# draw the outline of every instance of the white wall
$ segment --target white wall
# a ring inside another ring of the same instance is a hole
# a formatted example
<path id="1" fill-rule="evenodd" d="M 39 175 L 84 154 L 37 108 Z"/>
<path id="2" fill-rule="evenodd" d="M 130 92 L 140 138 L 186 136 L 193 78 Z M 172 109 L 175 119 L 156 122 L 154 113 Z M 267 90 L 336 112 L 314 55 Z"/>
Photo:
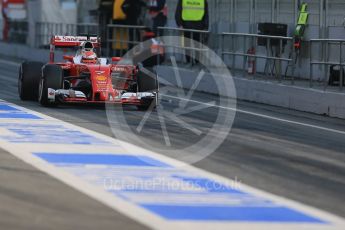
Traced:
<path id="1" fill-rule="evenodd" d="M 64 23 L 72 24 L 77 22 L 77 7 L 72 8 L 68 7 L 68 9 L 64 8 L 61 0 L 28 0 L 28 12 L 29 34 L 28 42 L 31 47 L 35 46 L 36 24 L 38 22 Z"/>
<path id="2" fill-rule="evenodd" d="M 63 5 L 60 0 L 41 0 L 41 21 L 46 22 L 51 22 L 72 23 L 76 23 L 77 21 L 77 9 L 76 5 L 72 8 L 63 8 Z"/>

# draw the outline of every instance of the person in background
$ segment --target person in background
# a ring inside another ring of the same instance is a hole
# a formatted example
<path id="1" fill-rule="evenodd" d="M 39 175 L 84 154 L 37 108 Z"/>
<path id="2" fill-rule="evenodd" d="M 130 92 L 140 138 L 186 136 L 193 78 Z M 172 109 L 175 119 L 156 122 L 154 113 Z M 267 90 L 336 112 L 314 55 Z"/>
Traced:
<path id="1" fill-rule="evenodd" d="M 175 19 L 176 23 L 179 28 L 195 30 L 209 30 L 209 19 L 208 4 L 207 0 L 178 0 L 175 15 Z M 188 40 L 190 39 L 194 40 L 198 42 L 206 42 L 202 40 L 202 36 L 200 33 L 184 32 L 184 38 L 188 38 L 185 42 L 185 47 L 190 47 Z M 186 50 L 186 57 L 187 63 L 191 63 L 191 52 Z"/>
<path id="2" fill-rule="evenodd" d="M 129 25 L 140 25 L 142 22 L 139 21 L 142 12 L 142 8 L 145 6 L 145 2 L 142 0 L 121 0 L 123 1 L 122 8 L 123 11 L 126 16 L 126 24 Z"/>
<path id="3" fill-rule="evenodd" d="M 167 7 L 166 0 L 147 0 L 147 5 L 146 3 L 147 11 L 147 15 L 148 17 L 146 25 L 155 35 L 156 36 L 162 36 L 162 33 L 158 34 L 158 27 L 164 27 L 167 23 L 167 17 L 168 11 Z"/>
<path id="4" fill-rule="evenodd" d="M 127 41 L 129 38 L 129 31 L 124 28 L 119 27 L 119 28 L 115 27 L 112 32 L 113 34 L 113 39 L 116 40 L 112 45 L 112 47 L 115 52 L 116 53 L 112 55 L 118 56 L 122 56 L 129 48 L 129 44 L 127 42 L 123 42 L 123 41 Z M 116 25 L 127 25 L 127 16 L 124 11 L 123 7 L 125 0 L 114 0 L 113 5 L 113 10 L 112 23 Z"/>
<path id="5" fill-rule="evenodd" d="M 138 25 L 142 25 L 141 17 L 142 13 L 142 10 L 145 5 L 145 3 L 141 0 L 125 0 L 122 7 L 123 11 L 126 15 L 127 21 L 127 25 L 137 26 Z M 129 40 L 133 42 L 129 44 L 129 49 L 131 49 L 135 46 L 137 42 L 141 41 L 140 34 L 140 30 L 138 29 L 129 29 Z"/>
<path id="6" fill-rule="evenodd" d="M 142 9 L 146 4 L 141 0 L 114 0 L 113 7 L 113 24 L 124 25 L 135 26 L 141 24 L 139 21 Z M 131 49 L 136 43 L 140 41 L 140 34 L 138 29 L 130 28 L 129 29 L 123 28 L 119 28 L 114 32 L 114 36 L 118 42 L 113 45 L 113 49 L 117 50 L 117 56 L 122 56 L 125 52 L 127 50 Z M 122 41 L 130 41 L 125 43 Z"/>

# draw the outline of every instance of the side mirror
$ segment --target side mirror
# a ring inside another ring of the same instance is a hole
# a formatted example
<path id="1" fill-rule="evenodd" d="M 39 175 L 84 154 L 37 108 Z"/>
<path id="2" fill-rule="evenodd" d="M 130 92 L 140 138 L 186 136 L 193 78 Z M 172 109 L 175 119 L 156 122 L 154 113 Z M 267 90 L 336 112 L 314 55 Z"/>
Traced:
<path id="1" fill-rule="evenodd" d="M 113 57 L 111 58 L 112 62 L 117 62 L 121 61 L 121 57 Z"/>
<path id="2" fill-rule="evenodd" d="M 73 62 L 74 57 L 73 56 L 65 55 L 64 54 L 63 59 L 68 61 Z"/>

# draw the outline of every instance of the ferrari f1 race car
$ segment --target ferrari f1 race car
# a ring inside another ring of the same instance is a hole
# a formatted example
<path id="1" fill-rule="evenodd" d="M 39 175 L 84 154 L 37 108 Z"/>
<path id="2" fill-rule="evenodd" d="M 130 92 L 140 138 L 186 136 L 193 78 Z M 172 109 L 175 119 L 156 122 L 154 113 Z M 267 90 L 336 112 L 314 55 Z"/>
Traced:
<path id="1" fill-rule="evenodd" d="M 46 106 L 51 106 L 64 103 L 109 103 L 127 105 L 135 105 L 141 110 L 147 110 L 150 106 L 154 107 L 158 96 L 158 86 L 157 77 L 153 78 L 152 75 L 145 74 L 139 65 L 127 64 L 120 64 L 121 57 L 113 57 L 109 64 L 107 58 L 98 58 L 97 52 L 100 50 L 100 39 L 97 37 L 85 36 L 53 36 L 51 40 L 50 49 L 50 61 L 46 64 L 35 62 L 23 62 L 19 71 L 18 89 L 21 100 L 38 100 L 41 105 Z M 76 54 L 73 56 L 63 55 L 64 62 L 54 62 L 55 48 L 71 49 L 75 49 Z"/>

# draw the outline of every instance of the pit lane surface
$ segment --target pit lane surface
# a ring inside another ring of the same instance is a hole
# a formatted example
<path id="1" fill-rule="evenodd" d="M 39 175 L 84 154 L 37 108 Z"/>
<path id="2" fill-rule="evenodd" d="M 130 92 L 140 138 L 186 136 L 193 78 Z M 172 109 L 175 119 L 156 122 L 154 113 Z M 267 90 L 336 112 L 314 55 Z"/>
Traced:
<path id="1" fill-rule="evenodd" d="M 197 167 L 234 179 L 235 177 L 242 182 L 272 193 L 292 199 L 344 217 L 345 167 L 344 151 L 345 147 L 345 135 L 331 130 L 345 131 L 345 125 L 343 121 L 256 104 L 240 102 L 238 108 L 252 113 L 245 113 L 241 112 L 237 114 L 232 132 L 228 135 L 227 140 L 213 155 L 196 164 Z M 1 155 L 1 189 L 0 204 L 0 212 L 7 214 L 0 217 L 0 224 L 9 228 L 28 226 L 45 229 L 78 228 L 94 229 L 97 225 L 100 229 L 107 229 L 119 227 L 127 229 L 142 229 L 143 227 L 59 182 L 23 163 L 2 151 Z M 0 98 L 5 100 L 68 122 L 108 135 L 113 136 L 109 126 L 104 108 L 96 107 L 75 107 L 65 106 L 57 108 L 42 108 L 35 102 L 22 102 L 18 99 L 16 86 L 17 80 L 17 67 L 8 63 L 0 63 L 0 78 L 3 83 L 0 87 Z M 205 113 L 190 114 L 189 120 L 201 126 L 211 122 L 216 112 L 214 107 Z M 169 126 L 173 141 L 182 146 L 188 144 L 190 134 L 181 132 L 178 126 Z M 150 132 L 146 133 L 146 139 L 156 145 L 161 141 L 161 131 L 158 125 L 150 127 Z M 141 117 L 135 109 L 128 109 L 125 113 L 130 124 L 136 124 Z M 208 102 L 213 99 L 211 95 L 195 94 L 192 100 Z M 165 107 L 169 108 L 175 99 L 171 98 L 163 102 Z M 328 130 L 302 125 L 307 124 L 330 129 Z M 270 118 L 255 115 L 256 113 L 272 117 Z M 271 119 L 279 118 L 284 120 Z"/>

